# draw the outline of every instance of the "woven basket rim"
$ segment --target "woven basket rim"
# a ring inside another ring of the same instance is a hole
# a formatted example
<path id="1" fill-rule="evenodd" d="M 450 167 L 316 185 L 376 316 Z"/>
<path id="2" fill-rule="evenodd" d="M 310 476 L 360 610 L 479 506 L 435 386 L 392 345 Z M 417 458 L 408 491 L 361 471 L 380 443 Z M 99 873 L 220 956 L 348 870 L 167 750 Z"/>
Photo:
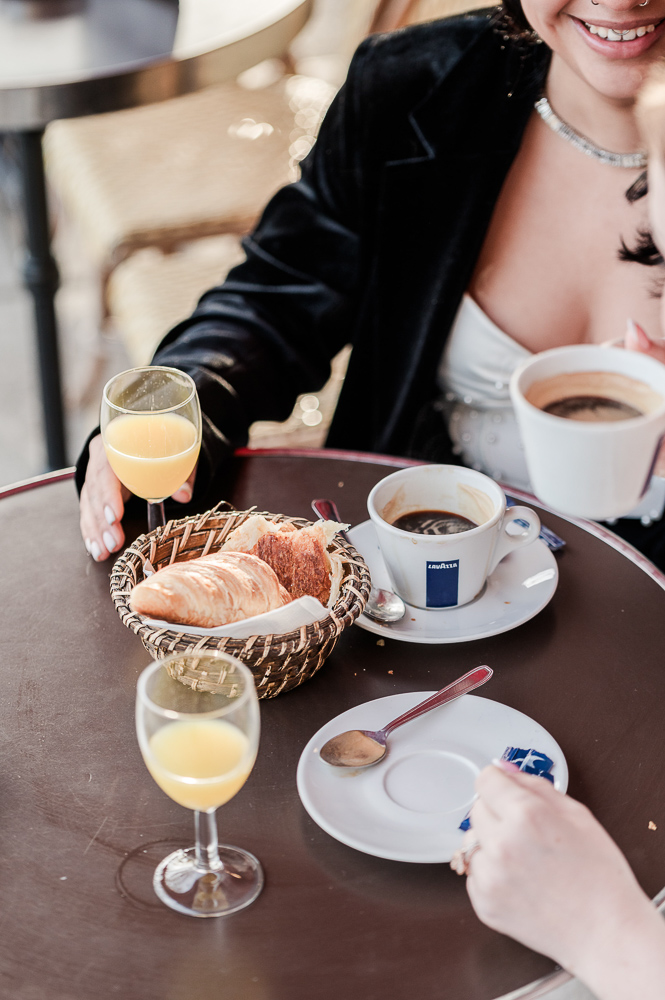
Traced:
<path id="1" fill-rule="evenodd" d="M 337 599 L 324 618 L 285 633 L 263 634 L 242 638 L 208 635 L 204 636 L 173 628 L 159 628 L 145 623 L 144 617 L 132 611 L 128 603 L 131 586 L 127 590 L 133 568 L 141 564 L 141 571 L 150 557 L 151 549 L 158 550 L 160 544 L 168 544 L 170 539 L 186 537 L 188 541 L 195 533 L 216 530 L 217 539 L 210 537 L 201 554 L 217 551 L 228 533 L 251 516 L 259 515 L 278 523 L 287 521 L 301 528 L 317 523 L 306 519 L 249 508 L 239 511 L 222 500 L 217 506 L 200 514 L 169 520 L 166 525 L 139 536 L 115 562 L 111 574 L 110 589 L 115 608 L 125 626 L 150 645 L 173 646 L 184 641 L 202 652 L 206 651 L 206 643 L 223 643 L 227 651 L 247 651 L 257 643 L 273 647 L 294 644 L 301 648 L 336 636 L 363 612 L 371 584 L 368 567 L 362 556 L 351 543 L 337 534 L 328 549 L 343 555 L 344 563 L 358 571 L 358 588 L 348 584 L 349 575 L 344 576 Z M 224 522 L 235 522 L 227 528 Z M 167 561 L 180 561 L 176 556 Z M 227 510 L 219 509 L 224 503 Z"/>

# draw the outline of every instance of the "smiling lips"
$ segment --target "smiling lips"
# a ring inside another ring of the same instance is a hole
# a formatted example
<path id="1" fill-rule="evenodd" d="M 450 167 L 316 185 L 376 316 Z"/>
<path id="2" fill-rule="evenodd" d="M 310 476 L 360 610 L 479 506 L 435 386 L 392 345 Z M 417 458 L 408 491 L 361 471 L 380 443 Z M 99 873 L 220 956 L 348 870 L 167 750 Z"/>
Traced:
<path id="1" fill-rule="evenodd" d="M 599 26 L 586 22 L 582 22 L 587 30 L 592 34 L 609 41 L 618 42 L 630 41 L 655 31 L 657 24 L 653 23 L 645 26 L 621 30 Z"/>

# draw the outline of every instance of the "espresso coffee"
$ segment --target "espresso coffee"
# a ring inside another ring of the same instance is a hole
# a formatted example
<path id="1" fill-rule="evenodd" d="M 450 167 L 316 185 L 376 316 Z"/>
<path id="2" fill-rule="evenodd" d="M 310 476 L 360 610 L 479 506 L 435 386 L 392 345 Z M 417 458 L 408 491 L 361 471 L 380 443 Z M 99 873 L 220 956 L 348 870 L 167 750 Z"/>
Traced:
<path id="1" fill-rule="evenodd" d="M 533 405 L 545 412 L 565 419 L 588 422 L 611 422 L 637 418 L 653 412 L 663 406 L 664 401 L 662 396 L 645 383 L 617 372 L 606 371 L 579 371 L 564 373 L 533 383 L 525 393 L 525 398 Z"/>
<path id="2" fill-rule="evenodd" d="M 418 510 L 401 515 L 393 522 L 393 526 L 402 530 L 425 535 L 449 535 L 468 531 L 478 526 L 475 522 L 463 516 L 451 512 L 439 510 Z"/>
<path id="3" fill-rule="evenodd" d="M 585 396 L 572 396 L 555 401 L 541 408 L 546 412 L 567 419 L 589 422 L 599 422 L 623 420 L 643 416 L 644 412 L 629 404 L 621 401 L 599 396 L 583 395 Z"/>

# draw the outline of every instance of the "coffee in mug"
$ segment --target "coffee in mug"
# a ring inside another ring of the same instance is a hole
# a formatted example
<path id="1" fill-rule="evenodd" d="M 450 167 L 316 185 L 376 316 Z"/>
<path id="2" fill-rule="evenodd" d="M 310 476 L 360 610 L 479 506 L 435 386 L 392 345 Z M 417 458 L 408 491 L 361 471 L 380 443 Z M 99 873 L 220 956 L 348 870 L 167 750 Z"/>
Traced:
<path id="1" fill-rule="evenodd" d="M 527 400 L 539 409 L 558 417 L 585 422 L 609 422 L 635 418 L 653 412 L 663 406 L 664 401 L 662 396 L 645 383 L 616 372 L 591 371 L 587 372 L 568 372 L 533 383 L 525 394 Z"/>
<path id="2" fill-rule="evenodd" d="M 533 356 L 518 367 L 511 378 L 510 391 L 521 435 L 533 491 L 544 502 L 560 513 L 600 520 L 622 516 L 635 508 L 649 485 L 665 429 L 665 366 L 642 353 L 598 345 L 576 345 L 548 350 Z"/>
<path id="3" fill-rule="evenodd" d="M 400 515 L 392 524 L 401 530 L 427 535 L 444 535 L 455 534 L 475 528 L 479 525 L 467 517 L 447 511 L 435 510 L 419 510 Z"/>

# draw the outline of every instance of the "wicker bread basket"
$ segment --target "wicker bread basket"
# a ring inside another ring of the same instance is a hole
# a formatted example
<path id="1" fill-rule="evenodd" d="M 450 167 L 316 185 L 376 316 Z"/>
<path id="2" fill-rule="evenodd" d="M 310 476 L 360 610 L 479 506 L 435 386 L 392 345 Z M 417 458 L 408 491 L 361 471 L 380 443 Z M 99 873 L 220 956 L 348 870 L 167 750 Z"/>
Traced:
<path id="1" fill-rule="evenodd" d="M 115 563 L 111 576 L 110 588 L 113 601 L 122 622 L 140 637 L 145 647 L 154 659 L 180 652 L 192 653 L 221 650 L 237 657 L 252 670 L 259 698 L 269 698 L 295 687 L 313 675 L 332 651 L 342 630 L 359 616 L 364 608 L 371 586 L 369 571 L 363 559 L 352 545 L 336 535 L 332 545 L 344 560 L 345 572 L 337 600 L 324 618 L 294 631 L 278 635 L 256 636 L 246 639 L 212 636 L 205 637 L 146 624 L 145 619 L 131 610 L 128 603 L 131 590 L 144 576 L 143 567 L 148 561 L 155 570 L 173 562 L 195 558 L 218 550 L 229 533 L 257 511 L 220 511 L 216 508 L 203 514 L 170 522 L 147 535 L 140 536 Z M 214 684 L 203 669 L 197 669 L 196 661 L 186 660 L 177 679 L 195 688 L 214 690 Z M 263 516 L 272 521 L 293 523 L 299 529 L 313 522 L 264 512 Z"/>

